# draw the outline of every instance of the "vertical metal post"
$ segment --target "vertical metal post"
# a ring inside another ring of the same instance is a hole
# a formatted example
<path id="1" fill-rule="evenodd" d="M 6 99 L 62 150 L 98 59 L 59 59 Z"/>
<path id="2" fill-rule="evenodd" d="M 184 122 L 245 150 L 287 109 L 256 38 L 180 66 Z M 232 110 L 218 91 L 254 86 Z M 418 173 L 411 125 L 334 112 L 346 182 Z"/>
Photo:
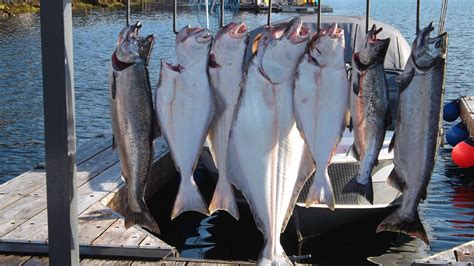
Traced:
<path id="1" fill-rule="evenodd" d="M 126 26 L 130 26 L 130 20 L 131 22 L 130 13 L 131 13 L 130 10 L 130 0 L 127 0 L 126 18 Z"/>
<path id="2" fill-rule="evenodd" d="M 224 3 L 225 5 L 225 0 L 221 0 L 220 3 L 221 4 L 220 9 L 220 21 L 219 26 L 222 27 L 223 27 L 225 22 L 224 20 L 225 10 Z"/>
<path id="3" fill-rule="evenodd" d="M 268 10 L 267 23 L 268 26 L 271 26 L 271 21 L 272 5 L 272 0 L 267 1 L 269 2 Z"/>
<path id="4" fill-rule="evenodd" d="M 206 25 L 207 29 L 210 29 L 209 14 L 209 0 L 205 0 L 205 5 L 206 21 Z"/>
<path id="5" fill-rule="evenodd" d="M 369 25 L 370 9 L 370 0 L 366 0 L 366 26 L 365 30 L 366 28 L 366 34 L 369 30 Z"/>
<path id="6" fill-rule="evenodd" d="M 174 4 L 173 17 L 173 31 L 176 35 L 178 32 L 176 28 L 176 24 L 177 8 L 177 0 L 174 0 Z"/>
<path id="7" fill-rule="evenodd" d="M 317 31 L 318 33 L 321 28 L 321 1 L 323 0 L 318 0 L 317 18 Z"/>
<path id="8" fill-rule="evenodd" d="M 78 224 L 77 213 L 76 176 L 76 144 L 74 106 L 74 97 L 72 27 L 71 0 L 40 0 L 42 61 L 45 138 L 48 218 L 49 258 L 51 265 L 79 265 Z"/>

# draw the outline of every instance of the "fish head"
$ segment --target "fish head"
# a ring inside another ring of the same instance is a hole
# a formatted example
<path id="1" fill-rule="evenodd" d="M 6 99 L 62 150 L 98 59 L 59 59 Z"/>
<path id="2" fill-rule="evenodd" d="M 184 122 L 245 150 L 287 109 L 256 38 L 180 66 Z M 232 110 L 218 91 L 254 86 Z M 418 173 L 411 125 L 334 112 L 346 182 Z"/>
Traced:
<path id="1" fill-rule="evenodd" d="M 189 25 L 184 27 L 180 30 L 176 36 L 176 53 L 179 64 L 183 66 L 190 65 L 202 64 L 202 62 L 207 62 L 207 59 L 209 52 L 212 40 L 212 36 L 209 30 L 199 27 L 190 27 Z"/>
<path id="2" fill-rule="evenodd" d="M 273 83 L 281 83 L 290 79 L 294 73 L 297 65 L 301 57 L 307 49 L 307 42 L 309 38 L 309 28 L 304 26 L 301 19 L 297 17 L 286 23 L 282 23 L 265 29 L 259 41 L 257 53 L 258 66 L 261 73 Z"/>
<path id="3" fill-rule="evenodd" d="M 326 66 L 329 65 L 340 65 L 344 66 L 344 52 L 345 48 L 344 29 L 338 27 L 337 22 L 325 29 L 322 29 L 312 37 L 309 46 L 309 53 L 315 60 L 318 64 Z"/>
<path id="4" fill-rule="evenodd" d="M 414 42 L 412 46 L 412 55 L 416 65 L 422 68 L 430 68 L 435 65 L 439 63 L 446 58 L 447 46 L 447 33 L 445 32 L 433 38 L 430 37 L 430 34 L 434 29 L 431 22 L 427 27 L 419 31 Z"/>
<path id="5" fill-rule="evenodd" d="M 245 23 L 237 23 L 231 22 L 219 30 L 215 36 L 212 45 L 209 62 L 209 67 L 218 67 L 221 65 L 228 63 L 232 63 L 235 59 L 237 57 L 243 58 L 244 53 L 247 46 L 248 39 L 247 28 Z"/>
<path id="6" fill-rule="evenodd" d="M 390 42 L 390 38 L 382 39 L 377 38 L 377 34 L 378 34 L 384 29 L 381 27 L 377 29 L 376 25 L 374 24 L 370 31 L 367 33 L 364 46 L 360 50 L 357 54 L 359 60 L 362 64 L 366 65 L 370 65 L 378 63 L 383 64 Z"/>
<path id="7" fill-rule="evenodd" d="M 122 63 L 131 64 L 135 63 L 144 62 L 148 64 L 155 39 L 155 35 L 150 35 L 146 37 L 139 36 L 139 31 L 142 25 L 139 21 L 134 24 L 130 26 L 124 27 L 121 31 L 118 38 L 117 45 L 113 59 L 117 61 L 116 63 Z"/>

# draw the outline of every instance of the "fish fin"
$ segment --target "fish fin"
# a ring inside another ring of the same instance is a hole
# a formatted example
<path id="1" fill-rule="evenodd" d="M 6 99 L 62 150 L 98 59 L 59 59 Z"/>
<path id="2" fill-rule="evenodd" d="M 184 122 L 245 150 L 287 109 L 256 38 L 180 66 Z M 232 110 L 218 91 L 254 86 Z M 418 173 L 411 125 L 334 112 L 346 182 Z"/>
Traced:
<path id="1" fill-rule="evenodd" d="M 112 148 L 114 151 L 117 147 L 117 144 L 116 139 L 114 134 L 112 134 Z"/>
<path id="2" fill-rule="evenodd" d="M 195 182 L 193 176 L 189 182 L 184 182 L 182 178 L 171 215 L 171 219 L 173 220 L 182 213 L 188 211 L 196 211 L 201 213 L 205 215 L 209 215 L 209 211 Z"/>
<path id="3" fill-rule="evenodd" d="M 142 211 L 138 213 L 134 212 L 129 208 L 128 207 L 124 218 L 125 222 L 125 228 L 127 229 L 134 225 L 137 225 L 146 228 L 151 231 L 155 233 L 160 234 L 160 231 L 158 225 L 146 206 L 144 202 L 142 202 L 141 207 Z"/>
<path id="4" fill-rule="evenodd" d="M 394 168 L 389 175 L 387 179 L 387 183 L 392 187 L 396 189 L 401 192 L 403 192 L 405 188 L 405 183 L 401 178 L 395 168 Z"/>
<path id="5" fill-rule="evenodd" d="M 153 135 L 152 139 L 155 139 L 160 137 L 161 135 L 161 131 L 158 123 L 155 117 L 155 122 L 154 122 L 152 130 L 153 130 Z"/>
<path id="6" fill-rule="evenodd" d="M 224 210 L 234 217 L 234 219 L 239 220 L 239 213 L 232 186 L 227 180 L 223 181 L 220 176 L 214 192 L 213 197 L 209 206 L 209 213 L 211 214 L 219 210 Z"/>
<path id="7" fill-rule="evenodd" d="M 401 93 L 407 88 L 411 81 L 415 73 L 415 69 L 412 65 L 412 63 L 408 63 L 405 68 L 402 74 L 399 75 L 396 79 L 396 81 L 400 83 L 399 92 L 400 93 Z"/>
<path id="8" fill-rule="evenodd" d="M 257 52 L 258 48 L 258 44 L 260 39 L 261 39 L 262 35 L 262 33 L 258 33 L 255 37 L 252 42 L 252 54 L 255 54 Z"/>
<path id="9" fill-rule="evenodd" d="M 378 166 L 379 165 L 379 161 L 377 158 L 374 163 L 374 166 Z"/>
<path id="10" fill-rule="evenodd" d="M 352 132 L 353 128 L 353 123 L 352 116 L 349 120 L 349 123 L 348 127 L 350 132 Z"/>
<path id="11" fill-rule="evenodd" d="M 427 196 L 427 187 L 423 192 L 421 196 L 422 201 L 423 200 L 426 200 Z"/>
<path id="12" fill-rule="evenodd" d="M 389 145 L 389 152 L 391 152 L 394 148 L 396 136 L 396 132 L 395 131 L 392 137 L 391 141 Z"/>
<path id="13" fill-rule="evenodd" d="M 282 266 L 293 265 L 293 264 L 289 258 L 287 257 L 285 253 L 281 254 L 274 254 L 267 252 L 264 250 L 259 256 L 259 258 L 256 264 L 257 265 L 263 265 Z"/>
<path id="14" fill-rule="evenodd" d="M 372 178 L 373 177 L 369 176 L 369 180 L 367 184 L 360 184 L 357 180 L 357 174 L 354 178 L 349 181 L 343 189 L 342 192 L 344 194 L 353 193 L 358 194 L 362 196 L 368 200 L 372 205 L 373 203 L 373 193 Z"/>
<path id="15" fill-rule="evenodd" d="M 307 208 L 314 204 L 326 204 L 331 210 L 335 210 L 335 201 L 333 189 L 330 180 L 329 176 L 326 169 L 322 169 L 323 171 L 317 169 L 313 180 L 313 184 L 312 184 L 305 202 Z"/>
<path id="16" fill-rule="evenodd" d="M 282 229 L 281 234 L 285 231 L 287 225 L 292 215 L 298 199 L 300 193 L 307 181 L 315 171 L 315 165 L 310 153 L 305 143 L 303 154 L 302 161 L 301 161 L 297 179 L 290 202 L 289 206 L 282 225 Z"/>
<path id="17" fill-rule="evenodd" d="M 387 130 L 392 125 L 393 121 L 392 114 L 390 108 L 390 106 L 388 106 L 387 111 L 385 122 L 385 129 Z"/>
<path id="18" fill-rule="evenodd" d="M 354 144 L 352 145 L 351 146 L 346 154 L 347 157 L 350 153 L 357 161 L 360 161 L 360 155 L 358 151 L 358 150 Z"/>
<path id="19" fill-rule="evenodd" d="M 354 93 L 354 94 L 359 95 L 359 78 L 357 77 L 353 79 L 352 80 L 352 89 Z"/>
<path id="20" fill-rule="evenodd" d="M 411 221 L 407 221 L 400 217 L 399 213 L 401 209 L 399 208 L 396 210 L 382 221 L 377 228 L 376 232 L 378 233 L 384 231 L 388 231 L 402 233 L 415 237 L 423 241 L 429 246 L 429 240 L 423 225 L 421 221 L 417 209 L 415 212 L 415 218 Z"/>
<path id="21" fill-rule="evenodd" d="M 110 93 L 113 101 L 114 99 L 115 101 L 116 95 L 116 85 L 115 74 L 112 70 L 112 74 L 110 80 Z"/>

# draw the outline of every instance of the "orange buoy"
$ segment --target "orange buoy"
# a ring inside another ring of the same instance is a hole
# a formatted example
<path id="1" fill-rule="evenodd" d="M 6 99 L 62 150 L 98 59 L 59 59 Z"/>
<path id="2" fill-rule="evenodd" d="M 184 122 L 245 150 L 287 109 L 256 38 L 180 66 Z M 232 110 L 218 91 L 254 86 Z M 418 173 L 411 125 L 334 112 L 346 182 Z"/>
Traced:
<path id="1" fill-rule="evenodd" d="M 472 137 L 468 139 L 457 144 L 452 151 L 452 159 L 455 164 L 461 168 L 468 168 L 474 166 L 474 137 Z"/>

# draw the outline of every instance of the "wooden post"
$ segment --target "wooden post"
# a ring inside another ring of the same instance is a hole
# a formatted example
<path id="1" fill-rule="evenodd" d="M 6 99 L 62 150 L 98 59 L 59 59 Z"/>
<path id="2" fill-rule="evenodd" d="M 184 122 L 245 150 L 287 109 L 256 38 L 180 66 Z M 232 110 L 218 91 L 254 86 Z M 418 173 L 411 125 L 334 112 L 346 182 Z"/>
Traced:
<path id="1" fill-rule="evenodd" d="M 49 251 L 50 265 L 79 265 L 79 257 L 76 184 L 76 139 L 75 132 L 74 99 L 72 27 L 71 0 L 40 0 L 42 58 L 44 115 L 47 189 L 48 225 Z"/>

